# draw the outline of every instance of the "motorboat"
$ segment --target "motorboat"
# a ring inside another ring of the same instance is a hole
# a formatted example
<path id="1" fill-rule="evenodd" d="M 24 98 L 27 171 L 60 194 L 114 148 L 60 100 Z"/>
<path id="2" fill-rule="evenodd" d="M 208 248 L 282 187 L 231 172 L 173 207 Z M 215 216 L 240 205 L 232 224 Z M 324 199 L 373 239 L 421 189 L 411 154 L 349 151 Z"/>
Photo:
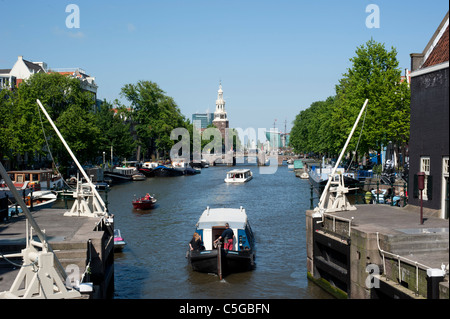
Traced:
<path id="1" fill-rule="evenodd" d="M 192 250 L 188 249 L 186 256 L 190 265 L 194 271 L 217 274 L 222 280 L 222 276 L 232 273 L 241 272 L 252 270 L 255 266 L 255 246 L 254 235 L 249 223 L 245 209 L 243 207 L 237 208 L 211 208 L 207 207 L 200 217 L 197 223 L 195 232 L 199 234 L 202 241 L 204 249 L 196 250 Z M 224 249 L 223 245 L 219 242 L 215 242 L 222 234 L 226 227 L 226 223 L 233 232 L 233 241 L 231 247 Z"/>
<path id="2" fill-rule="evenodd" d="M 114 251 L 122 251 L 126 243 L 123 238 L 121 234 L 121 233 L 120 229 L 114 229 Z"/>
<path id="3" fill-rule="evenodd" d="M 191 167 L 189 164 L 189 163 L 182 161 L 173 161 L 172 163 L 172 167 L 175 169 L 183 172 L 183 175 L 193 175 L 201 173 L 201 169 L 196 167 Z"/>
<path id="4" fill-rule="evenodd" d="M 133 208 L 135 209 L 144 210 L 153 208 L 155 204 L 157 201 L 157 199 L 152 196 L 151 196 L 148 194 L 146 194 L 146 195 L 140 198 L 135 198 L 132 202 Z"/>
<path id="5" fill-rule="evenodd" d="M 209 166 L 208 162 L 204 159 L 200 159 L 202 160 L 200 162 L 196 161 L 191 162 L 190 165 L 193 168 L 208 168 Z"/>
<path id="6" fill-rule="evenodd" d="M 146 176 L 144 174 L 140 173 L 137 173 L 133 175 L 132 176 L 133 181 L 139 181 L 146 180 Z"/>
<path id="7" fill-rule="evenodd" d="M 223 180 L 227 183 L 244 183 L 249 181 L 253 178 L 252 173 L 250 169 L 235 169 L 228 172 L 227 173 L 226 178 Z"/>
<path id="8" fill-rule="evenodd" d="M 27 196 L 25 198 L 25 203 L 28 208 L 33 208 L 31 209 L 36 210 L 44 208 L 50 208 L 54 203 L 57 199 L 57 193 L 54 192 L 49 190 L 45 190 L 43 191 L 36 191 L 32 192 Z"/>

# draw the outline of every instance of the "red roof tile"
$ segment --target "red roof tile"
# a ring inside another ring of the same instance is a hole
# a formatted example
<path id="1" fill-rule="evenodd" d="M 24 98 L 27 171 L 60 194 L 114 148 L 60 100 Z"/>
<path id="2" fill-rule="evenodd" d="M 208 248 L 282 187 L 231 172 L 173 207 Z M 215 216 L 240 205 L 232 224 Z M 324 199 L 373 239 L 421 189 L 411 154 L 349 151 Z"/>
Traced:
<path id="1" fill-rule="evenodd" d="M 448 61 L 449 61 L 449 28 L 448 25 L 445 31 L 432 51 L 425 62 L 423 63 L 422 68 L 428 67 Z"/>

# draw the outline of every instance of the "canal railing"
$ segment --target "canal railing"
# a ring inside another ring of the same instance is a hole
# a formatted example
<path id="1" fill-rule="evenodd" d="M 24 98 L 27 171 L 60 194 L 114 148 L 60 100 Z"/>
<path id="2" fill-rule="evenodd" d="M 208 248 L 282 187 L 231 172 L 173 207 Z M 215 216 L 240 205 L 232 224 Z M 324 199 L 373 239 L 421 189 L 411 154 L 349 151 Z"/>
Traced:
<path id="1" fill-rule="evenodd" d="M 406 183 L 383 184 L 378 181 L 376 183 L 372 183 L 364 181 L 359 182 L 361 183 L 355 185 L 356 190 L 346 196 L 355 204 L 383 204 L 391 206 L 397 206 L 402 207 L 406 206 L 408 197 L 407 194 L 408 184 Z M 321 193 L 321 189 L 314 187 L 311 183 L 310 188 L 310 209 L 314 209 L 315 203 L 317 203 L 320 198 Z M 363 190 L 367 188 L 367 192 Z M 395 194 L 397 190 L 398 194 Z"/>

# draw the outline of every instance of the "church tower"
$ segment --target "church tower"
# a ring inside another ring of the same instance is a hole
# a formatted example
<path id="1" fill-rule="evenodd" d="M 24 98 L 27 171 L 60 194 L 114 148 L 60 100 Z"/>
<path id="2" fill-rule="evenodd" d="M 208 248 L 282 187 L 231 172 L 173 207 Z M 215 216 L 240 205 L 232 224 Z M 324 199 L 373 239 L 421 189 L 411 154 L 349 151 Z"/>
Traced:
<path id="1" fill-rule="evenodd" d="M 225 129 L 229 127 L 229 122 L 227 118 L 227 113 L 225 110 L 225 101 L 223 98 L 223 92 L 221 83 L 220 83 L 218 92 L 218 96 L 216 102 L 216 108 L 214 114 L 214 116 L 213 125 L 220 130 L 223 140 L 225 136 Z"/>

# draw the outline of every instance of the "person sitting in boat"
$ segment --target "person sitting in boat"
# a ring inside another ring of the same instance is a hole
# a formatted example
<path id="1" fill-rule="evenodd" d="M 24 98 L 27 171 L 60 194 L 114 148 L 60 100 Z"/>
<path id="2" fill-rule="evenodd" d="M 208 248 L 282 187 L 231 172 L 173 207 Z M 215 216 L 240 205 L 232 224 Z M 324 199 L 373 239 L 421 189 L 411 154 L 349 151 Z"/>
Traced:
<path id="1" fill-rule="evenodd" d="M 150 200 L 151 196 L 150 197 L 149 193 L 147 193 L 144 198 L 146 199 L 144 200 Z"/>
<path id="2" fill-rule="evenodd" d="M 191 251 L 194 250 L 200 251 L 205 249 L 202 242 L 201 237 L 197 232 L 195 232 L 192 239 L 191 240 L 189 244 L 190 249 Z"/>
<path id="3" fill-rule="evenodd" d="M 225 224 L 226 229 L 223 231 L 222 235 L 217 238 L 214 242 L 215 243 L 217 243 L 219 240 L 224 239 L 224 249 L 227 250 L 232 250 L 233 248 L 233 240 L 234 234 L 232 229 L 230 228 L 228 223 Z"/>

